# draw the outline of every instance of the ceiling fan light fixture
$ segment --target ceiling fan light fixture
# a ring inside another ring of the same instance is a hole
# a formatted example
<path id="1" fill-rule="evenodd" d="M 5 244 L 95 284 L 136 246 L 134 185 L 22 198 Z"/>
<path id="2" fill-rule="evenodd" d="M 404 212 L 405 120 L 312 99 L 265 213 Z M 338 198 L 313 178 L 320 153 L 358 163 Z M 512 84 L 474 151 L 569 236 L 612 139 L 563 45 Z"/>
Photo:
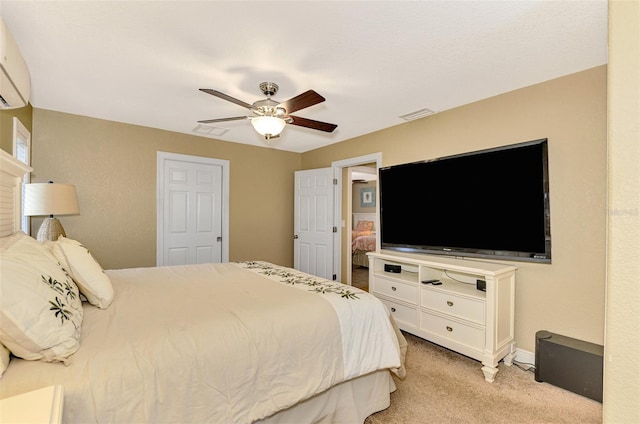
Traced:
<path id="1" fill-rule="evenodd" d="M 270 97 L 277 93 L 278 87 L 276 83 L 264 82 L 259 87 L 267 98 L 250 104 L 213 89 L 199 89 L 203 92 L 243 107 L 249 110 L 249 116 L 240 116 L 197 121 L 202 124 L 249 119 L 255 130 L 267 140 L 277 138 L 287 124 L 331 133 L 336 129 L 337 125 L 291 115 L 292 113 L 325 101 L 323 97 L 313 90 L 309 90 L 283 102 L 278 102 Z"/>
<path id="2" fill-rule="evenodd" d="M 286 124 L 285 120 L 277 117 L 269 116 L 259 116 L 251 119 L 251 122 L 255 130 L 260 134 L 266 137 L 272 137 L 276 136 L 280 134 L 284 128 Z"/>

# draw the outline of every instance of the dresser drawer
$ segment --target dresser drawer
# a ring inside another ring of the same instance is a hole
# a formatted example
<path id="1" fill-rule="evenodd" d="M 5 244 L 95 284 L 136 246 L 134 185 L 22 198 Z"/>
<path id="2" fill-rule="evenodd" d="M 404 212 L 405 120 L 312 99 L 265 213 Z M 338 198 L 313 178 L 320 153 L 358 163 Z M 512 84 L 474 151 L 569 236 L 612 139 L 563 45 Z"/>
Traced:
<path id="1" fill-rule="evenodd" d="M 421 328 L 433 333 L 441 337 L 446 338 L 461 344 L 480 350 L 484 349 L 485 341 L 485 332 L 484 327 L 477 327 L 470 325 L 464 324 L 455 320 L 449 319 L 425 311 L 421 311 Z"/>
<path id="2" fill-rule="evenodd" d="M 385 299 L 380 299 L 389 309 L 391 314 L 396 321 L 401 321 L 416 327 L 418 326 L 418 317 L 417 308 L 415 308 L 401 304 Z"/>
<path id="3" fill-rule="evenodd" d="M 448 292 L 444 292 L 428 289 L 421 289 L 421 306 L 461 318 L 484 325 L 485 323 L 485 303 L 483 300 L 464 297 Z"/>
<path id="4" fill-rule="evenodd" d="M 411 304 L 417 305 L 418 296 L 417 287 L 418 286 L 395 281 L 381 277 L 375 276 L 373 280 L 373 286 L 372 291 L 386 296 L 395 298 Z"/>

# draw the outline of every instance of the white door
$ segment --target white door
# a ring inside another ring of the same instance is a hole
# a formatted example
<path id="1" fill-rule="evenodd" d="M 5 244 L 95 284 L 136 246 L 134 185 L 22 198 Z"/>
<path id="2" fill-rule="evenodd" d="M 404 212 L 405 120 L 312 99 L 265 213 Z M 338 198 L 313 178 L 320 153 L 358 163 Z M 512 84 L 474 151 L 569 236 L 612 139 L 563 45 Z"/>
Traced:
<path id="1" fill-rule="evenodd" d="M 158 265 L 180 265 L 219 262 L 226 261 L 223 225 L 225 205 L 224 186 L 225 165 L 214 159 L 180 155 L 158 153 L 158 250 L 157 259 Z"/>
<path id="2" fill-rule="evenodd" d="M 311 170 L 299 171 L 295 172 L 294 207 L 294 268 L 307 273 L 331 280 L 333 279 L 333 246 L 334 230 L 333 215 L 334 197 L 333 172 L 331 167 Z"/>

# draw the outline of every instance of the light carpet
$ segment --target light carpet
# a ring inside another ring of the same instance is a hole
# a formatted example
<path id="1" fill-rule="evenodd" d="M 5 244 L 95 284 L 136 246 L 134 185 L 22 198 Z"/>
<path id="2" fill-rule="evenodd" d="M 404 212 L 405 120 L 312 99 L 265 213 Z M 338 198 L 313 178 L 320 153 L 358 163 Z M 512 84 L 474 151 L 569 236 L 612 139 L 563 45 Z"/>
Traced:
<path id="1" fill-rule="evenodd" d="M 397 390 L 391 394 L 391 407 L 367 418 L 365 424 L 472 423 L 492 424 L 537 423 L 602 423 L 602 404 L 598 402 L 552 385 L 535 381 L 533 372 L 524 370 L 514 365 L 508 367 L 501 362 L 494 383 L 489 383 L 484 380 L 480 362 L 433 344 L 410 334 L 404 333 L 408 343 L 406 362 L 407 375 L 404 380 L 395 379 Z"/>

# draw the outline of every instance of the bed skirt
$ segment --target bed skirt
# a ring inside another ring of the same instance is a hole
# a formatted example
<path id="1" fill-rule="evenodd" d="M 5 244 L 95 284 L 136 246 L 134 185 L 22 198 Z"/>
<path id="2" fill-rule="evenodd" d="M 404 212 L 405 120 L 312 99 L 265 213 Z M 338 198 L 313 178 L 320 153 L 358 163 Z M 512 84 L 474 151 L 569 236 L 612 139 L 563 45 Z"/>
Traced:
<path id="1" fill-rule="evenodd" d="M 381 370 L 339 384 L 324 392 L 264 419 L 255 422 L 261 424 L 284 424 L 299 423 L 322 424 L 335 424 L 340 423 L 349 424 L 362 423 L 369 415 L 387 408 L 390 404 L 390 393 L 397 389 L 389 370 Z"/>
<path id="2" fill-rule="evenodd" d="M 367 255 L 368 251 L 358 250 L 357 250 L 353 253 L 352 257 L 352 261 L 353 265 L 356 265 L 369 268 L 369 259 Z"/>

